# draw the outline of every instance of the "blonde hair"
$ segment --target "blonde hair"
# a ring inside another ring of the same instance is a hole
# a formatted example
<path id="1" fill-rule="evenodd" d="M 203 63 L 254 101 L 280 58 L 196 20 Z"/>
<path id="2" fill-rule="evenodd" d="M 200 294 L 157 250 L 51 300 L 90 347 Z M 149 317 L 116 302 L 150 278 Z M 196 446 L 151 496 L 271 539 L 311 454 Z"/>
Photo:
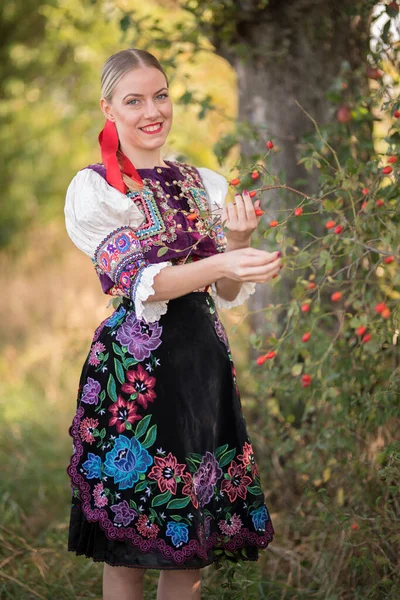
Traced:
<path id="1" fill-rule="evenodd" d="M 114 90 L 119 81 L 125 74 L 131 70 L 143 67 L 152 67 L 157 69 L 164 75 L 168 88 L 169 84 L 166 73 L 156 57 L 144 49 L 129 48 L 128 49 L 120 51 L 110 56 L 105 63 L 102 69 L 101 78 L 101 96 L 109 103 L 111 103 Z M 124 174 L 121 175 L 128 188 L 132 191 L 138 191 L 143 187 Z M 121 158 L 118 150 L 117 155 L 117 159 Z"/>

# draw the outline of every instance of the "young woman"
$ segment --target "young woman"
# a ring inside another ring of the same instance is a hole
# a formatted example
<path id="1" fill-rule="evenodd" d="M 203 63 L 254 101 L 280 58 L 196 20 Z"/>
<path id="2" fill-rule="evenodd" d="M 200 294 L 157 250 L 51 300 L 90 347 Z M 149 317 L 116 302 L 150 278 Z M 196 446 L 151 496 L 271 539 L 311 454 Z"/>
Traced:
<path id="1" fill-rule="evenodd" d="M 273 532 L 250 439 L 247 432 L 227 334 L 219 318 L 217 308 L 238 306 L 254 291 L 256 283 L 269 282 L 280 270 L 279 254 L 250 248 L 250 238 L 259 221 L 248 193 L 239 194 L 226 206 L 227 180 L 215 171 L 161 158 L 161 151 L 172 125 L 173 111 L 165 71 L 154 56 L 143 50 L 127 49 L 110 56 L 103 68 L 100 106 L 107 120 L 99 139 L 103 163 L 88 166 L 77 173 L 68 188 L 65 207 L 66 228 L 74 244 L 91 258 L 105 293 L 122 297 L 117 310 L 97 327 L 80 377 L 76 413 L 69 431 L 73 441 L 73 452 L 67 471 L 71 481 L 72 497 L 68 549 L 104 563 L 103 588 L 104 600 L 140 600 L 143 596 L 143 573 L 146 568 L 160 569 L 158 600 L 200 599 L 200 569 L 218 560 L 258 560 L 258 551 L 272 540 Z"/>

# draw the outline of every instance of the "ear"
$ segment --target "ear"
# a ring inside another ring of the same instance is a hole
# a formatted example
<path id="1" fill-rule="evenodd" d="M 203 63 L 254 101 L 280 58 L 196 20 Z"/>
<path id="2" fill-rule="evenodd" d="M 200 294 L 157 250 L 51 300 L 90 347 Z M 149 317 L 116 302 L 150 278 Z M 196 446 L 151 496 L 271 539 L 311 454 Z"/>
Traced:
<path id="1" fill-rule="evenodd" d="M 108 103 L 105 98 L 102 97 L 100 100 L 100 107 L 103 113 L 107 119 L 113 122 L 115 122 L 115 118 L 114 118 L 111 104 Z"/>

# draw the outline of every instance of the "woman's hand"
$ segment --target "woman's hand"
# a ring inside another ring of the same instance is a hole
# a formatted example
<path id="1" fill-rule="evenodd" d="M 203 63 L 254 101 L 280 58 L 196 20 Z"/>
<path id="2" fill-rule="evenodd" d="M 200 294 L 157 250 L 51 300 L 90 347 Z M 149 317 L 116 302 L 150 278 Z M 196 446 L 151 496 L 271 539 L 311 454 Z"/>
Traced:
<path id="1" fill-rule="evenodd" d="M 258 226 L 259 219 L 256 215 L 255 210 L 260 208 L 260 200 L 255 200 L 254 206 L 248 192 L 244 190 L 242 196 L 239 193 L 235 194 L 235 202 L 229 202 L 223 206 L 221 215 L 222 223 L 229 229 L 225 234 L 228 244 L 227 250 L 231 250 L 248 247 L 250 244 L 250 239 L 252 234 Z"/>
<path id="2" fill-rule="evenodd" d="M 265 283 L 269 281 L 278 274 L 281 266 L 280 252 L 270 252 L 250 247 L 237 249 L 221 255 L 224 261 L 223 264 L 224 277 L 236 281 L 243 283 L 248 281 L 253 282 Z"/>

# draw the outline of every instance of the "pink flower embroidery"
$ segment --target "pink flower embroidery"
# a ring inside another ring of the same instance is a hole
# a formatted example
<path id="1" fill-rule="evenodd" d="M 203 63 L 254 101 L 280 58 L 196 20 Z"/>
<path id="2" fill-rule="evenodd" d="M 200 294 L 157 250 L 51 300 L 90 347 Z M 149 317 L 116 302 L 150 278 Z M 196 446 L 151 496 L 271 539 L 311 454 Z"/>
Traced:
<path id="1" fill-rule="evenodd" d="M 154 457 L 155 467 L 154 465 L 148 476 L 149 479 L 153 479 L 157 481 L 161 492 L 168 490 L 173 494 L 176 494 L 177 486 L 176 477 L 181 477 L 187 465 L 183 464 L 177 464 L 177 460 L 170 451 L 166 458 L 158 457 Z"/>
<path id="2" fill-rule="evenodd" d="M 219 526 L 222 532 L 226 535 L 231 537 L 239 532 L 242 527 L 242 522 L 240 518 L 236 513 L 233 516 L 225 520 L 219 521 Z"/>
<path id="3" fill-rule="evenodd" d="M 157 537 L 159 531 L 159 527 L 155 523 L 151 522 L 149 518 L 143 514 L 139 516 L 139 518 L 136 527 L 140 534 L 145 537 L 149 538 L 153 538 Z"/>
<path id="4" fill-rule="evenodd" d="M 139 364 L 137 370 L 129 370 L 125 373 L 130 383 L 123 384 L 121 388 L 124 392 L 131 394 L 138 393 L 136 400 L 136 402 L 142 405 L 144 409 L 147 409 L 149 402 L 153 402 L 156 397 L 156 394 L 153 389 L 156 382 L 156 379 L 148 374 L 146 370 Z"/>
<path id="5" fill-rule="evenodd" d="M 100 342 L 95 342 L 92 347 L 91 350 L 89 358 L 89 364 L 92 366 L 98 366 L 100 363 L 98 356 L 100 353 L 104 352 L 105 348 L 104 344 Z"/>
<path id="6" fill-rule="evenodd" d="M 185 495 L 190 496 L 191 501 L 195 509 L 196 508 L 197 509 L 199 504 L 198 503 L 198 498 L 197 498 L 194 486 L 192 475 L 189 473 L 185 473 L 181 476 L 185 484 L 182 489 L 182 494 Z"/>
<path id="7" fill-rule="evenodd" d="M 243 466 L 246 467 L 251 464 L 251 472 L 253 477 L 260 474 L 259 473 L 258 467 L 256 463 L 253 449 L 251 444 L 245 442 L 243 449 L 243 454 L 237 455 L 237 459 L 242 462 Z"/>
<path id="8" fill-rule="evenodd" d="M 99 420 L 90 418 L 85 418 L 80 425 L 79 432 L 82 440 L 87 443 L 92 444 L 95 440 L 93 434 L 93 430 L 98 426 Z"/>
<path id="9" fill-rule="evenodd" d="M 100 508 L 107 505 L 108 503 L 108 499 L 106 495 L 104 489 L 103 484 L 102 482 L 95 485 L 93 493 L 95 505 Z"/>
<path id="10" fill-rule="evenodd" d="M 253 481 L 249 476 L 245 475 L 245 467 L 241 464 L 237 464 L 233 459 L 228 469 L 229 479 L 224 479 L 221 485 L 221 490 L 227 493 L 231 502 L 235 501 L 238 496 L 244 500 L 247 494 L 247 486 Z"/>

